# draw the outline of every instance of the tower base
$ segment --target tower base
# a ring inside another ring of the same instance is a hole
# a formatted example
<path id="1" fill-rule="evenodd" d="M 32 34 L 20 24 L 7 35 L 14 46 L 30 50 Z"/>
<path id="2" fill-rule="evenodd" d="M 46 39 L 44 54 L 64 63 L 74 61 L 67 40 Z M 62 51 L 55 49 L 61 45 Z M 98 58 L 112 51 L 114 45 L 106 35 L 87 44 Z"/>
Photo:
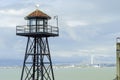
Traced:
<path id="1" fill-rule="evenodd" d="M 21 76 L 21 80 L 54 80 L 54 75 L 53 71 L 51 58 L 50 53 L 49 45 L 48 42 L 48 38 L 46 37 L 33 37 L 35 38 L 31 37 L 28 37 L 28 39 L 26 49 L 24 60 L 22 72 Z"/>

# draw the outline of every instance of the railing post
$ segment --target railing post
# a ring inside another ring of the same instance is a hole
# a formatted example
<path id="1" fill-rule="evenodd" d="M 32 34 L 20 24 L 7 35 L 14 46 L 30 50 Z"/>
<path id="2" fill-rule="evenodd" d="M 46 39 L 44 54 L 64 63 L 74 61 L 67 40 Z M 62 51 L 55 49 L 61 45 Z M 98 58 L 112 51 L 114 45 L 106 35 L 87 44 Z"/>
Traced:
<path id="1" fill-rule="evenodd" d="M 59 36 L 59 28 L 57 26 L 57 33 Z"/>
<path id="2" fill-rule="evenodd" d="M 25 32 L 25 27 L 23 26 L 24 34 Z"/>
<path id="3" fill-rule="evenodd" d="M 51 34 L 52 32 L 52 26 L 50 26 L 51 28 Z"/>
<path id="4" fill-rule="evenodd" d="M 48 25 L 46 25 L 47 27 L 46 28 L 46 32 L 49 33 L 48 30 Z"/>
<path id="5" fill-rule="evenodd" d="M 17 33 L 17 25 L 16 27 L 16 35 Z"/>

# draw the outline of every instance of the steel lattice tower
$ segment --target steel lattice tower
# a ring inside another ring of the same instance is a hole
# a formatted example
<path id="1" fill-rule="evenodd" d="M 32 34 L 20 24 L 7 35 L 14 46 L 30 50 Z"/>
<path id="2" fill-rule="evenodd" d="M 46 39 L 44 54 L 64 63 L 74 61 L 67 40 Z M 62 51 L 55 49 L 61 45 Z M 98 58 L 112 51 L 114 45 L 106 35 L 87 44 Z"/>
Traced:
<path id="1" fill-rule="evenodd" d="M 55 37 L 59 35 L 59 31 L 58 27 L 59 26 L 55 27 L 48 25 L 48 20 L 52 19 L 51 18 L 51 17 L 41 11 L 37 9 L 35 11 L 31 13 L 27 16 L 25 18 L 27 21 L 27 25 L 21 26 L 16 26 L 16 35 L 20 36 L 24 36 L 28 38 L 26 48 L 24 60 L 22 71 L 21 78 L 21 80 L 54 80 L 54 76 L 52 64 L 50 53 L 49 45 L 48 41 L 48 37 Z"/>

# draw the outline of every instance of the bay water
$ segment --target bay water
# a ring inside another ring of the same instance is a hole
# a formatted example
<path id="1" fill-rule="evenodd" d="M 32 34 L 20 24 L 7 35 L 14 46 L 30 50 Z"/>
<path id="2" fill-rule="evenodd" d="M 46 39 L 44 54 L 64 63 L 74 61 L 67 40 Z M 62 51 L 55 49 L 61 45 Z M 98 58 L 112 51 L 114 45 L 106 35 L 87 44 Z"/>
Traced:
<path id="1" fill-rule="evenodd" d="M 55 80 L 113 80 L 115 78 L 116 74 L 116 72 L 115 67 L 110 67 L 96 68 L 92 67 L 80 68 L 72 67 L 74 68 L 55 68 L 54 70 Z M 21 72 L 22 68 L 20 67 L 15 67 L 17 68 L 13 67 L 8 67 L 10 68 L 6 67 L 1 67 L 0 70 L 0 80 L 20 80 Z"/>

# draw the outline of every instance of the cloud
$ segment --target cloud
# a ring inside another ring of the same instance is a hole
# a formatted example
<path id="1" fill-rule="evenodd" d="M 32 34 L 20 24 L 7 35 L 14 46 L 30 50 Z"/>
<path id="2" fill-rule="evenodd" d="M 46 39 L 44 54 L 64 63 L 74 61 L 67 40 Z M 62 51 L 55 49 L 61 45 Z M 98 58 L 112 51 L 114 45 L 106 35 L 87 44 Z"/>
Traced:
<path id="1" fill-rule="evenodd" d="M 70 27 L 72 27 L 81 26 L 79 27 L 84 26 L 88 25 L 88 23 L 83 21 L 78 21 L 72 20 L 74 21 L 67 21 L 66 24 Z"/>
<path id="2" fill-rule="evenodd" d="M 6 48 L 5 47 L 5 41 L 2 39 L 0 39 L 0 49 Z"/>
<path id="3" fill-rule="evenodd" d="M 104 55 L 113 55 L 114 57 L 115 51 L 114 43 L 114 38 L 120 34 L 119 32 L 120 28 L 119 26 L 120 18 L 120 10 L 119 12 L 120 4 L 119 6 L 120 1 L 116 0 L 117 1 L 99 0 L 95 1 L 83 0 L 60 0 L 34 1 L 28 0 L 18 1 L 12 0 L 8 3 L 6 3 L 2 0 L 0 3 L 1 3 L 0 8 L 0 18 L 1 16 L 0 25 L 1 23 L 0 28 L 5 26 L 7 30 L 10 31 L 7 27 L 13 27 L 15 31 L 15 26 L 18 25 L 24 25 L 26 24 L 24 18 L 27 15 L 34 10 L 35 10 L 35 6 L 36 2 L 38 5 L 40 2 L 40 9 L 53 16 L 54 15 L 59 15 L 59 22 L 60 36 L 50 41 L 53 44 L 51 44 L 53 52 L 53 56 L 71 57 L 74 55 L 78 56 L 79 55 L 99 54 Z M 16 39 L 15 34 L 13 38 L 13 33 L 4 32 L 1 29 L 0 34 L 1 33 L 2 38 L 0 41 L 1 46 L 0 51 L 2 51 L 5 53 L 9 53 L 6 51 L 1 50 L 4 45 L 7 50 L 8 48 L 10 52 L 15 54 L 15 56 L 20 55 L 19 52 L 22 53 L 21 51 L 22 47 L 23 46 L 21 41 L 17 41 L 18 37 Z M 12 55 L 9 57 L 14 58 Z M 14 3 L 11 1 L 15 1 Z M 15 40 L 12 42 L 10 41 Z M 2 36 L 3 33 L 4 36 Z M 2 4 L 5 3 L 4 5 Z"/>
<path id="4" fill-rule="evenodd" d="M 56 14 L 60 15 L 61 18 L 62 16 L 62 20 L 64 20 L 69 27 L 78 26 L 82 26 L 98 24 L 107 23 L 114 21 L 119 19 L 119 14 L 113 13 L 113 12 L 108 6 L 113 5 L 112 3 L 107 4 L 109 5 L 103 4 L 101 3 L 104 1 L 94 1 L 96 2 L 90 1 L 85 1 L 81 0 L 69 1 L 69 3 L 68 4 L 68 0 L 64 1 L 61 1 L 55 0 L 52 2 L 48 0 L 48 2 L 44 1 L 43 1 L 40 3 L 39 1 L 31 1 L 27 0 L 29 1 L 24 1 L 16 2 L 16 4 L 14 3 L 10 3 L 6 5 L 7 9 L 1 9 L 0 12 L 2 18 L 4 15 L 3 21 L 6 22 L 6 25 L 10 26 L 8 25 L 15 26 L 12 24 L 14 24 L 13 22 L 20 24 L 24 22 L 25 21 L 23 21 L 19 19 L 23 19 L 27 14 L 28 13 L 34 9 L 36 8 L 34 7 L 34 8 L 32 7 L 36 5 L 34 4 L 36 3 L 41 4 L 40 9 L 43 9 L 52 15 Z M 107 8 L 108 10 L 109 8 L 109 11 L 107 10 L 105 12 L 103 7 L 107 6 Z M 11 24 L 9 23 L 7 23 L 11 21 L 11 19 L 14 20 Z M 18 5 L 14 8 L 12 7 L 17 4 Z M 29 6 L 29 9 L 28 6 L 28 5 L 34 5 L 32 6 Z M 9 5 L 11 4 L 11 6 L 9 9 Z M 21 5 L 24 5 L 20 7 L 17 7 Z M 115 8 L 118 7 L 114 5 L 113 8 L 114 6 Z M 114 4 L 116 2 L 115 0 Z M 31 2 L 35 2 L 34 3 L 33 3 Z M 60 5 L 65 5 L 63 6 Z M 2 26 L 4 26 L 3 24 Z M 13 17 L 10 17 L 11 16 Z M 15 18 L 16 17 L 18 18 Z"/>
<path id="5" fill-rule="evenodd" d="M 86 0 L 88 1 L 78 0 L 80 1 L 77 0 L 73 1 L 69 1 L 69 5 L 67 2 L 68 1 L 62 2 L 62 0 L 60 4 L 63 4 L 67 6 L 62 6 L 62 8 L 59 4 L 60 7 L 59 12 L 60 16 L 61 14 L 62 16 L 66 22 L 67 25 L 69 22 L 70 26 L 69 24 L 70 28 L 72 24 L 72 26 L 80 25 L 80 24 L 83 25 L 87 23 L 87 25 L 91 26 L 92 25 L 97 25 L 101 24 L 110 23 L 117 20 L 120 20 L 120 15 L 119 6 L 118 4 L 120 1 L 113 1 L 115 2 L 110 1 L 109 3 L 105 0 L 106 1 L 100 0 L 102 1 L 98 0 L 100 1 L 90 1 Z M 114 8 L 115 12 L 113 10 Z M 112 9 L 111 7 L 112 4 Z M 78 22 L 79 20 L 79 23 Z"/>
<path id="6" fill-rule="evenodd" d="M 7 10 L 0 10 L 0 14 L 2 15 L 6 15 L 6 16 L 8 15 L 13 16 L 11 15 L 16 16 L 20 16 L 24 14 L 25 12 L 25 10 L 23 9 L 17 10 L 13 9 L 9 9 Z"/>
<path id="7" fill-rule="evenodd" d="M 51 51 L 52 58 L 56 58 L 56 60 L 57 62 L 60 58 L 61 60 L 60 60 L 61 62 L 64 57 L 65 58 L 65 62 L 69 60 L 69 61 L 74 61 L 75 60 L 80 62 L 81 60 L 86 61 L 87 59 L 87 64 L 90 60 L 92 55 L 94 55 L 95 64 L 97 61 L 98 63 L 103 62 L 101 63 L 106 62 L 104 63 L 108 62 L 107 63 L 109 62 L 114 63 L 115 61 L 115 55 L 117 54 L 112 54 L 113 52 L 112 53 L 110 49 L 114 50 L 113 49 L 113 47 L 108 48 L 106 45 L 106 47 L 104 46 L 99 47 L 101 46 L 95 46 L 98 48 L 93 47 L 88 49 L 89 48 L 83 49 L 82 48 L 80 49 L 76 48 L 79 50 L 68 50 L 70 51 L 63 49 L 65 50 L 55 51 Z M 70 57 L 70 60 L 69 59 Z"/>
<path id="8" fill-rule="evenodd" d="M 23 23 L 23 19 L 21 19 L 25 17 L 23 17 L 24 15 L 23 14 L 25 13 L 25 9 L 16 10 L 14 9 L 9 9 L 7 10 L 0 10 L 0 18 L 1 16 L 2 20 L 0 20 L 0 25 L 1 23 L 0 27 L 15 27 L 17 23 L 18 24 Z M 21 18 L 21 16 L 22 16 L 22 17 Z"/>

